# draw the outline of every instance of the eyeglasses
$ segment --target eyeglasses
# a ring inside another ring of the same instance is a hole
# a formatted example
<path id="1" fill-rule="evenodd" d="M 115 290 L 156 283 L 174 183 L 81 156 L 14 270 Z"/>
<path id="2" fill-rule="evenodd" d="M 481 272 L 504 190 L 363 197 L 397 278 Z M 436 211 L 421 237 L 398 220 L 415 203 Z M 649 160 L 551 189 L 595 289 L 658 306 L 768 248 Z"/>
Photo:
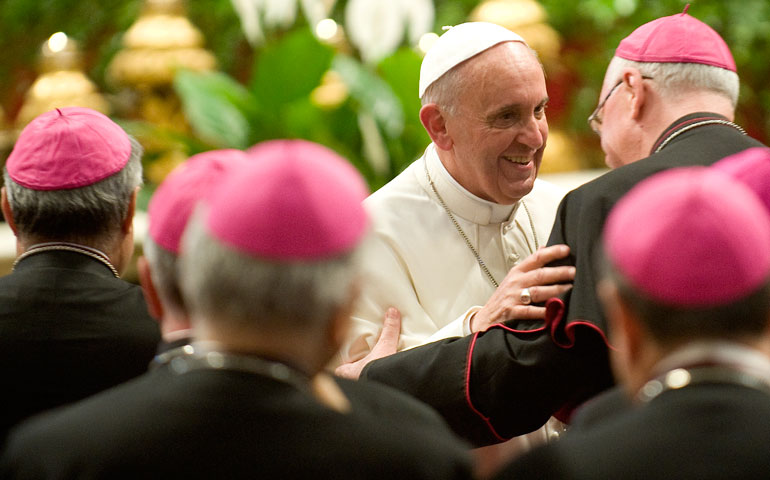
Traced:
<path id="1" fill-rule="evenodd" d="M 598 127 L 602 124 L 601 113 L 605 104 L 608 100 L 612 94 L 623 82 L 622 78 L 613 86 L 607 94 L 600 102 L 592 113 L 587 120 L 590 127 L 595 133 L 600 134 Z M 653 79 L 653 77 L 643 75 L 641 78 L 644 79 Z"/>

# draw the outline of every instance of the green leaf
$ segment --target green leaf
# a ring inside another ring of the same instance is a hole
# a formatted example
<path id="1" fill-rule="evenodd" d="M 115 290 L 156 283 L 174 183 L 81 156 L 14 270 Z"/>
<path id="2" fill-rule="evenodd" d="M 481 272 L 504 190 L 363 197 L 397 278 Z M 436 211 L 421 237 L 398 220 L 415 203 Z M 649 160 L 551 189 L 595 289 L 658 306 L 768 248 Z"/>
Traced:
<path id="1" fill-rule="evenodd" d="M 317 142 L 316 134 L 324 130 L 326 127 L 321 111 L 307 99 L 303 99 L 288 104 L 284 109 L 284 136 L 291 138 L 302 138 Z"/>
<path id="2" fill-rule="evenodd" d="M 400 136 L 387 142 L 391 160 L 392 174 L 397 174 L 417 157 L 431 141 L 419 118 L 421 104 L 418 94 L 419 73 L 422 59 L 413 49 L 404 47 L 382 61 L 379 66 L 380 75 L 390 86 L 401 102 L 404 113 L 404 128 Z"/>
<path id="3" fill-rule="evenodd" d="M 259 102 L 268 111 L 279 112 L 283 106 L 295 100 L 309 96 L 312 90 L 320 84 L 323 75 L 329 68 L 333 54 L 332 48 L 319 43 L 308 28 L 302 28 L 283 37 L 276 43 L 268 44 L 260 53 L 255 64 L 250 89 Z"/>
<path id="4" fill-rule="evenodd" d="M 383 129 L 387 136 L 394 138 L 400 135 L 404 127 L 404 112 L 399 99 L 387 83 L 365 68 L 361 63 L 346 55 L 338 54 L 332 62 L 332 68 L 340 74 L 347 86 L 352 97 L 359 102 L 362 108 L 369 112 Z"/>
<path id="5" fill-rule="evenodd" d="M 422 59 L 415 51 L 410 48 L 401 48 L 391 55 L 381 61 L 379 65 L 379 69 L 381 76 L 389 85 L 400 101 L 408 119 L 416 118 L 419 124 L 419 112 L 421 104 L 418 94 L 419 75 Z"/>
<path id="6" fill-rule="evenodd" d="M 216 72 L 199 73 L 188 71 L 180 71 L 174 78 L 174 87 L 181 100 L 186 117 L 196 134 L 205 141 L 222 148 L 246 148 L 249 144 L 249 124 L 245 112 L 255 104 L 250 93 L 233 79 L 222 73 Z"/>

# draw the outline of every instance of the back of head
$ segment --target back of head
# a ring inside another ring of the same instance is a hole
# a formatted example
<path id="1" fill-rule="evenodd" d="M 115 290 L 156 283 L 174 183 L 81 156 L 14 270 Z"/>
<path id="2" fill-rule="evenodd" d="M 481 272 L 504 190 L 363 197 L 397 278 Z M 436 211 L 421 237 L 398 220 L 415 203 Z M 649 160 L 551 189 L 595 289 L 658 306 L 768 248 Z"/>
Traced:
<path id="1" fill-rule="evenodd" d="M 99 112 L 79 107 L 69 107 L 51 111 L 38 116 L 23 129 L 7 161 L 5 172 L 5 186 L 18 235 L 33 242 L 46 241 L 67 241 L 86 244 L 100 248 L 101 244 L 113 241 L 127 213 L 133 192 L 141 183 L 141 147 L 116 124 Z"/>
<path id="2" fill-rule="evenodd" d="M 154 286 L 167 305 L 179 309 L 183 306 L 177 271 L 177 260 L 180 250 L 181 237 L 195 206 L 210 193 L 217 182 L 221 181 L 229 169 L 238 169 L 247 162 L 248 156 L 244 151 L 227 149 L 209 151 L 192 156 L 184 163 L 171 172 L 155 191 L 148 205 L 148 233 L 143 246 L 144 254 L 149 262 Z"/>
<path id="3" fill-rule="evenodd" d="M 770 291 L 767 286 L 770 270 L 770 217 L 758 198 L 746 187 L 728 176 L 709 168 L 698 167 L 666 171 L 642 181 L 617 203 L 608 217 L 603 236 L 609 279 L 617 285 L 621 296 L 660 345 L 669 345 L 701 339 L 738 339 L 755 336 L 765 330 L 770 312 Z"/>
<path id="4" fill-rule="evenodd" d="M 327 148 L 302 140 L 279 140 L 264 143 L 249 151 L 252 160 L 237 171 L 232 171 L 219 183 L 191 221 L 184 238 L 180 261 L 183 292 L 194 321 L 205 321 L 210 329 L 282 332 L 317 332 L 351 299 L 357 272 L 355 254 L 369 224 L 361 203 L 368 191 L 363 179 L 351 164 Z"/>
<path id="5" fill-rule="evenodd" d="M 686 13 L 688 8 L 682 13 L 656 19 L 641 26 L 620 42 L 609 70 L 618 71 L 629 66 L 636 68 L 644 75 L 654 79 L 662 96 L 675 99 L 686 92 L 699 89 L 716 92 L 730 99 L 734 107 L 737 103 L 739 84 L 735 63 L 728 46 L 719 34 L 709 26 Z"/>

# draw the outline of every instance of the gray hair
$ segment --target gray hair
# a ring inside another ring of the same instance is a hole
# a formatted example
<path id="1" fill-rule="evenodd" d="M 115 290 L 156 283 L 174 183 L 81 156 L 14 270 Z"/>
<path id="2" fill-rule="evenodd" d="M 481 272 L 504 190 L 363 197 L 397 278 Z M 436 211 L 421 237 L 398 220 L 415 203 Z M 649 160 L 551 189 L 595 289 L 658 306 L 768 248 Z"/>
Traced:
<path id="1" fill-rule="evenodd" d="M 204 229 L 200 208 L 191 220 L 183 237 L 183 252 L 179 262 L 182 290 L 189 312 L 203 316 L 210 322 L 237 328 L 276 331 L 297 330 L 312 331 L 322 327 L 351 300 L 351 295 L 360 272 L 360 246 L 351 252 L 325 260 L 281 262 L 255 258 L 232 249 L 211 237 Z"/>
<path id="2" fill-rule="evenodd" d="M 36 240 L 54 240 L 88 244 L 97 248 L 103 248 L 115 239 L 121 224 L 127 214 L 132 193 L 142 182 L 142 170 L 141 159 L 143 151 L 141 146 L 134 138 L 130 138 L 131 152 L 127 164 L 118 172 L 94 184 L 74 189 L 40 191 L 23 187 L 11 179 L 6 168 L 3 172 L 7 196 L 19 235 Z"/>
<path id="3" fill-rule="evenodd" d="M 178 256 L 172 252 L 160 246 L 148 235 L 147 235 L 143 243 L 143 253 L 150 266 L 150 271 L 153 284 L 158 294 L 163 300 L 165 306 L 181 311 L 185 311 L 184 303 L 179 282 L 178 267 Z"/>
<path id="4" fill-rule="evenodd" d="M 432 103 L 439 105 L 444 111 L 451 115 L 455 114 L 457 109 L 456 101 L 460 97 L 462 92 L 467 88 L 468 76 L 464 74 L 463 67 L 469 63 L 471 57 L 450 69 L 427 87 L 421 98 L 421 105 Z M 527 44 L 519 41 L 529 50 L 542 66 L 538 53 Z"/>
<path id="5" fill-rule="evenodd" d="M 680 63 L 638 62 L 614 56 L 609 66 L 605 77 L 610 78 L 618 77 L 622 69 L 628 67 L 637 69 L 642 75 L 652 77 L 662 97 L 675 100 L 690 91 L 695 90 L 707 90 L 723 95 L 731 101 L 733 108 L 737 105 L 739 93 L 739 77 L 736 73 L 726 69 L 714 66 L 694 63 Z"/>
<path id="6" fill-rule="evenodd" d="M 700 339 L 724 340 L 728 339 L 739 340 L 743 338 L 758 338 L 766 329 L 767 318 L 770 313 L 770 278 L 753 291 L 732 302 L 714 306 L 690 307 L 669 305 L 653 299 L 644 293 L 622 274 L 607 256 L 606 252 L 603 248 L 597 259 L 599 272 L 603 281 L 611 282 L 617 289 L 619 297 L 635 312 L 637 318 L 647 329 L 650 335 L 658 344 L 671 347 L 677 344 Z"/>
<path id="7" fill-rule="evenodd" d="M 422 106 L 432 103 L 436 104 L 449 114 L 451 115 L 456 112 L 455 100 L 458 94 L 464 90 L 467 82 L 467 76 L 462 74 L 462 70 L 458 64 L 446 72 L 431 84 L 427 87 L 421 98 L 421 102 Z"/>

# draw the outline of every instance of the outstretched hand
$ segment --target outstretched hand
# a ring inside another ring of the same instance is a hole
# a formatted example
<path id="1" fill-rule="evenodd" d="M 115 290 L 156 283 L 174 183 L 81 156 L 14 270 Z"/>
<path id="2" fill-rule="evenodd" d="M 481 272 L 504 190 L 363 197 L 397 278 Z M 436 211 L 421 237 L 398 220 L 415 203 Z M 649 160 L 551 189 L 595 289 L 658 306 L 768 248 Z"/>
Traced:
<path id="1" fill-rule="evenodd" d="M 396 353 L 401 329 L 401 315 L 398 309 L 394 307 L 390 307 L 385 314 L 383 325 L 380 335 L 376 343 L 372 349 L 366 356 L 355 362 L 342 364 L 335 369 L 335 375 L 350 379 L 357 380 L 365 366 L 372 361 Z"/>
<path id="2" fill-rule="evenodd" d="M 484 331 L 491 325 L 513 319 L 543 319 L 545 315 L 545 307 L 531 304 L 542 302 L 559 295 L 573 288 L 571 283 L 575 275 L 575 266 L 545 267 L 549 262 L 564 258 L 569 254 L 569 247 L 565 245 L 555 245 L 540 249 L 511 269 L 487 302 L 472 318 L 470 326 L 473 332 Z"/>

